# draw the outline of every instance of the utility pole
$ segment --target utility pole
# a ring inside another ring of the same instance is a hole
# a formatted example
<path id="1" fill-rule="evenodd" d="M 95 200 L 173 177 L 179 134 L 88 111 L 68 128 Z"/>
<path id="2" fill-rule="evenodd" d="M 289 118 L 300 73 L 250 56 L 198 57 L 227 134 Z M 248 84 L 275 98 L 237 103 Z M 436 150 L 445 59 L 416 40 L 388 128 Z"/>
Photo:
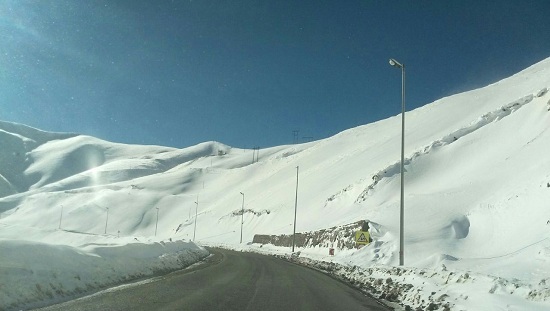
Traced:
<path id="1" fill-rule="evenodd" d="M 259 153 L 260 147 L 258 146 L 254 146 L 253 149 L 253 158 L 252 163 L 258 162 L 259 157 Z"/>
<path id="2" fill-rule="evenodd" d="M 299 166 L 297 166 L 296 169 L 296 187 L 295 206 L 294 225 L 293 233 L 292 246 L 292 252 L 294 252 L 295 247 L 295 243 L 296 225 L 297 211 L 298 193 L 298 182 Z"/>
<path id="3" fill-rule="evenodd" d="M 298 143 L 299 131 L 300 130 L 293 130 L 293 143 L 296 144 Z"/>

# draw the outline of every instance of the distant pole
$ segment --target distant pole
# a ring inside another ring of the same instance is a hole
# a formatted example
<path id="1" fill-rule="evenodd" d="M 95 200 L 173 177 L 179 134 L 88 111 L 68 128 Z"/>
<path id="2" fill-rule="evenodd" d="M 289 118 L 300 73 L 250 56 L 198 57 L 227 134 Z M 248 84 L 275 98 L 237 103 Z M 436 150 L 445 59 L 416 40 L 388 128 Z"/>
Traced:
<path id="1" fill-rule="evenodd" d="M 108 219 L 109 215 L 109 209 L 110 208 L 106 207 L 107 216 L 106 217 L 105 229 L 104 234 L 106 234 L 107 230 Z"/>
<path id="2" fill-rule="evenodd" d="M 296 144 L 298 143 L 298 140 L 299 130 L 293 130 L 293 143 Z"/>
<path id="3" fill-rule="evenodd" d="M 400 168 L 401 182 L 400 205 L 400 242 L 399 263 L 401 266 L 404 265 L 404 151 L 405 129 L 405 66 L 394 59 L 389 60 L 390 65 L 401 69 L 402 73 L 402 126 L 401 130 L 402 134 L 401 147 L 401 163 Z"/>
<path id="4" fill-rule="evenodd" d="M 292 252 L 294 252 L 295 248 L 295 242 L 296 226 L 297 210 L 298 192 L 298 182 L 299 166 L 297 166 L 296 169 L 296 187 L 295 206 L 294 225 L 293 233 L 292 246 Z"/>
<path id="5" fill-rule="evenodd" d="M 63 205 L 61 205 L 61 212 L 59 224 L 59 229 L 61 229 L 62 220 L 63 210 Z"/>
<path id="6" fill-rule="evenodd" d="M 159 209 L 160 208 L 156 207 L 157 213 L 156 223 L 155 232 L 155 237 L 157 234 L 158 225 L 159 213 Z"/>
<path id="7" fill-rule="evenodd" d="M 254 146 L 253 149 L 253 159 L 252 163 L 258 162 L 259 157 L 259 153 L 260 147 L 258 146 Z"/>
<path id="8" fill-rule="evenodd" d="M 196 206 L 196 211 L 194 227 L 193 241 L 195 241 L 196 233 L 197 220 L 198 212 L 198 204 L 199 206 L 198 199 L 198 195 L 197 197 L 197 201 L 195 202 Z"/>
<path id="9" fill-rule="evenodd" d="M 241 219 L 241 227 L 240 240 L 241 245 L 242 243 L 243 230 L 244 216 L 244 204 L 245 196 L 243 192 L 240 192 L 240 193 L 242 196 L 242 202 Z"/>

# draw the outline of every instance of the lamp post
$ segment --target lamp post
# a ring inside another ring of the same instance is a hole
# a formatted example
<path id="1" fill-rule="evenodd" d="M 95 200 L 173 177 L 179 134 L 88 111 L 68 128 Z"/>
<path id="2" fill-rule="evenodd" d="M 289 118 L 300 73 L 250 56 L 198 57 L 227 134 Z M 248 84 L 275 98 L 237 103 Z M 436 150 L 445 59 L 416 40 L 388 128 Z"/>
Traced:
<path id="1" fill-rule="evenodd" d="M 240 193 L 242 196 L 242 202 L 241 219 L 241 227 L 240 240 L 241 245 L 242 243 L 243 230 L 244 216 L 244 202 L 245 196 L 243 192 L 240 192 Z"/>
<path id="2" fill-rule="evenodd" d="M 298 180 L 299 166 L 297 166 L 296 169 L 296 187 L 295 206 L 294 225 L 293 233 L 292 246 L 292 252 L 294 252 L 295 246 L 295 242 L 296 226 L 297 210 L 298 192 Z"/>
<path id="3" fill-rule="evenodd" d="M 59 229 L 61 229 L 62 218 L 63 212 L 63 205 L 61 205 L 61 211 L 59 225 Z"/>
<path id="4" fill-rule="evenodd" d="M 155 232 L 155 237 L 157 234 L 158 225 L 159 213 L 159 209 L 160 208 L 156 207 L 157 213 L 156 221 Z"/>
<path id="5" fill-rule="evenodd" d="M 105 229 L 104 234 L 106 234 L 107 230 L 108 219 L 109 213 L 109 209 L 110 208 L 106 207 L 106 211 L 107 213 L 106 218 Z"/>
<path id="6" fill-rule="evenodd" d="M 198 205 L 199 205 L 198 201 L 198 197 L 197 196 L 197 201 L 195 202 L 196 206 L 196 211 L 194 227 L 193 241 L 195 241 L 196 231 L 197 220 L 198 212 Z"/>
<path id="7" fill-rule="evenodd" d="M 404 265 L 404 151 L 405 129 L 405 66 L 394 59 L 389 60 L 390 65 L 401 69 L 402 73 L 402 128 L 401 151 L 401 163 L 400 167 L 401 181 L 400 208 L 400 242 L 399 263 L 401 266 Z"/>

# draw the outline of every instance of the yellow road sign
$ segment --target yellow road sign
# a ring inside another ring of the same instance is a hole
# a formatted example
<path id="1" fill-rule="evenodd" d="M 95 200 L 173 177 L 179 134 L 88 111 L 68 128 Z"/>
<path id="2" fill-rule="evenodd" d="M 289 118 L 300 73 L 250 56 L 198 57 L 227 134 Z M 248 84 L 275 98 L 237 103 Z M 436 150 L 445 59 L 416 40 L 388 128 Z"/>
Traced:
<path id="1" fill-rule="evenodd" d="M 357 231 L 355 234 L 355 240 L 356 244 L 359 244 L 366 245 L 370 244 L 370 235 L 368 231 Z"/>

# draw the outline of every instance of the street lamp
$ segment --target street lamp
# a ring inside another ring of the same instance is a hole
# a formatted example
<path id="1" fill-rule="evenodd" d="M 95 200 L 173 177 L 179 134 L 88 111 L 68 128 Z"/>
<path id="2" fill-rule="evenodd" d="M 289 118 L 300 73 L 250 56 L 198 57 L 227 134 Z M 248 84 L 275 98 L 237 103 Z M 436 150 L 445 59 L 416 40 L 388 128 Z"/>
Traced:
<path id="1" fill-rule="evenodd" d="M 295 246 L 295 242 L 296 226 L 297 210 L 298 192 L 298 180 L 299 166 L 297 166 L 296 169 L 296 187 L 295 206 L 294 225 L 293 233 L 292 246 L 292 252 L 294 252 Z"/>
<path id="2" fill-rule="evenodd" d="M 105 229 L 104 234 L 106 234 L 107 230 L 108 219 L 109 213 L 109 209 L 110 208 L 106 207 L 107 216 L 106 217 Z"/>
<path id="3" fill-rule="evenodd" d="M 155 232 L 155 237 L 157 234 L 158 225 L 159 213 L 159 209 L 160 208 L 156 207 L 157 213 L 156 223 Z"/>
<path id="4" fill-rule="evenodd" d="M 61 205 L 61 211 L 59 225 L 59 229 L 61 229 L 62 218 L 63 212 L 63 205 Z"/>
<path id="5" fill-rule="evenodd" d="M 196 211 L 194 227 L 193 241 L 195 241 L 196 231 L 197 220 L 198 212 L 198 205 L 199 205 L 198 201 L 198 197 L 197 196 L 197 201 L 195 202 L 196 206 Z"/>
<path id="6" fill-rule="evenodd" d="M 402 73 L 402 128 L 401 151 L 401 163 L 400 167 L 401 181 L 400 208 L 400 242 L 399 263 L 401 266 L 404 265 L 404 151 L 405 129 L 405 66 L 394 59 L 390 59 L 389 62 L 390 65 L 401 69 Z"/>
<path id="7" fill-rule="evenodd" d="M 242 196 L 242 202 L 241 219 L 241 226 L 240 243 L 242 244 L 243 229 L 244 217 L 244 202 L 245 196 L 243 192 L 240 192 L 240 193 Z"/>

